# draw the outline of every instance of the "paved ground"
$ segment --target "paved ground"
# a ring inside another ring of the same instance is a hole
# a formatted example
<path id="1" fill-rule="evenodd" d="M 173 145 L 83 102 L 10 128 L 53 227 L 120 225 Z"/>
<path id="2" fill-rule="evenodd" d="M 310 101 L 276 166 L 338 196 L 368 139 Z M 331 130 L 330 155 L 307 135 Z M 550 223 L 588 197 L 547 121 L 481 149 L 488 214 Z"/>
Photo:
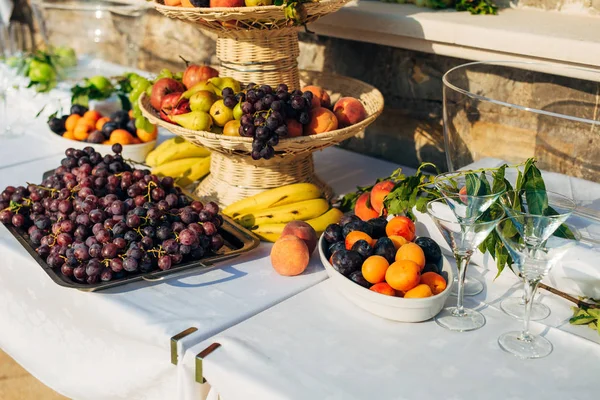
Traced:
<path id="1" fill-rule="evenodd" d="M 10 357 L 5 353 L 0 350 L 0 400 L 63 400 L 67 399 L 46 386 L 31 375 Z"/>

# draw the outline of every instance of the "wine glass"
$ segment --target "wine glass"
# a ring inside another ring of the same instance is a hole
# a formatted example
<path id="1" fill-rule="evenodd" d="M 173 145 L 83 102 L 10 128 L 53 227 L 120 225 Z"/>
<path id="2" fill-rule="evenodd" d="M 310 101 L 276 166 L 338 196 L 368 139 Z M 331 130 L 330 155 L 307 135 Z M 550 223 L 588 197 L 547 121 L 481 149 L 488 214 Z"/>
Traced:
<path id="1" fill-rule="evenodd" d="M 523 331 L 513 331 L 502 334 L 498 340 L 500 347 L 504 350 L 516 356 L 524 359 L 545 357 L 552 352 L 553 347 L 550 341 L 543 337 L 531 334 L 529 330 L 530 314 L 535 294 L 539 283 L 542 279 L 564 254 L 570 248 L 575 245 L 576 241 L 554 236 L 550 237 L 541 243 L 533 245 L 527 242 L 524 237 L 520 235 L 512 218 L 508 217 L 499 222 L 495 230 L 507 249 L 513 261 L 517 266 L 525 281 L 525 314 Z M 534 216 L 540 225 L 553 223 L 549 218 L 542 216 Z"/>
<path id="2" fill-rule="evenodd" d="M 447 329 L 455 331 L 468 331 L 481 328 L 485 323 L 485 317 L 477 311 L 463 307 L 464 282 L 466 271 L 470 258 L 474 251 L 485 239 L 504 216 L 504 212 L 500 206 L 489 207 L 488 218 L 468 221 L 464 217 L 468 212 L 469 205 L 482 204 L 479 200 L 472 196 L 462 195 L 464 196 L 445 197 L 429 202 L 427 206 L 427 212 L 434 222 L 451 248 L 457 263 L 459 279 L 458 283 L 457 306 L 444 308 L 435 318 L 437 324 Z"/>
<path id="3" fill-rule="evenodd" d="M 473 171 L 465 170 L 463 171 L 450 172 L 438 175 L 434 180 L 434 184 L 443 195 L 447 197 L 459 196 L 459 202 L 465 199 L 465 195 L 474 196 L 468 199 L 471 203 L 468 207 L 462 208 L 464 215 L 457 215 L 457 217 L 468 223 L 477 220 L 498 198 L 507 188 L 504 183 L 494 185 L 492 177 L 487 174 L 477 174 Z M 464 283 L 464 296 L 475 296 L 483 291 L 484 285 L 479 279 L 467 276 Z M 454 209 L 457 207 L 451 202 L 448 204 Z M 453 288 L 452 294 L 457 295 Z M 459 287 L 454 284 L 454 288 Z M 454 279 L 457 281 L 458 277 Z"/>
<path id="4" fill-rule="evenodd" d="M 526 243 L 534 248 L 539 247 L 558 230 L 558 234 L 565 236 L 566 232 L 561 226 L 568 218 L 576 207 L 575 203 L 569 198 L 560 194 L 548 191 L 528 191 L 522 190 L 516 191 L 512 190 L 504 193 L 500 196 L 499 200 L 507 215 L 512 221 L 516 230 Z M 525 315 L 525 282 L 522 296 L 505 298 L 500 304 L 501 309 L 507 314 L 518 319 L 523 319 Z M 550 315 L 550 308 L 534 299 L 530 311 L 530 320 L 542 320 Z M 544 203 L 551 207 L 554 215 L 542 216 Z M 510 269 L 518 276 L 520 275 L 518 267 L 514 263 Z"/>

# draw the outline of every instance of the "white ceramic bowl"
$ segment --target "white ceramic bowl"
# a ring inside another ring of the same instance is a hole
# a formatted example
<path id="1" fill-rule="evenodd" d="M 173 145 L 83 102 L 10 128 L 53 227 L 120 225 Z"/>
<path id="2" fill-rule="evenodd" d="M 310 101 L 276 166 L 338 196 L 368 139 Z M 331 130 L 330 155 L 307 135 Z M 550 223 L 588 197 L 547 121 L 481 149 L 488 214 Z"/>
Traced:
<path id="1" fill-rule="evenodd" d="M 335 270 L 328 260 L 325 254 L 325 249 L 326 243 L 322 235 L 318 247 L 321 260 L 327 272 L 335 287 L 347 298 L 352 302 L 361 308 L 375 315 L 388 319 L 403 322 L 420 322 L 432 318 L 440 312 L 444 306 L 445 302 L 451 291 L 452 283 L 454 278 L 451 266 L 444 256 L 442 259 L 442 272 L 448 284 L 446 289 L 441 293 L 432 297 L 408 299 L 397 297 L 388 296 L 372 291 L 361 286 L 352 281 Z"/>
<path id="2" fill-rule="evenodd" d="M 147 143 L 124 145 L 123 148 L 122 156 L 126 159 L 132 160 L 139 163 L 143 163 L 148 153 L 153 150 L 156 145 L 156 140 Z M 112 145 L 96 144 L 68 139 L 54 133 L 48 129 L 49 134 L 54 138 L 54 140 L 63 145 L 65 149 L 69 148 L 82 149 L 88 146 L 93 147 L 98 152 L 104 155 L 109 154 L 113 154 L 112 149 Z"/>

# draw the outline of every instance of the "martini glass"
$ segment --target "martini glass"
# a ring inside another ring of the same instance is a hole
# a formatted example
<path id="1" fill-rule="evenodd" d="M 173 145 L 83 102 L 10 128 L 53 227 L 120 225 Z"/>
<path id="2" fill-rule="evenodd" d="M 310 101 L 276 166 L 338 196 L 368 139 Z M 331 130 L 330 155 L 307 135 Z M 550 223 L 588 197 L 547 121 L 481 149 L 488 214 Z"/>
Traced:
<path id="1" fill-rule="evenodd" d="M 507 215 L 511 220 L 516 230 L 526 243 L 535 249 L 541 246 L 556 232 L 572 213 L 577 205 L 569 198 L 557 193 L 546 191 L 529 191 L 522 190 L 506 192 L 500 196 L 499 200 Z M 525 315 L 525 296 L 526 288 L 521 297 L 510 297 L 503 300 L 500 304 L 501 308 L 505 313 L 518 319 L 523 319 Z M 550 314 L 550 309 L 545 305 L 534 299 L 532 303 L 529 318 L 535 321 L 547 318 Z M 553 209 L 552 215 L 541 216 L 540 199 L 547 199 L 547 205 Z M 520 276 L 518 265 L 514 264 L 510 268 L 516 275 Z"/>
<path id="2" fill-rule="evenodd" d="M 500 206 L 490 207 L 487 218 L 467 222 L 462 216 L 466 215 L 469 205 L 481 204 L 478 200 L 469 196 L 457 196 L 455 197 L 445 197 L 429 202 L 427 206 L 427 212 L 441 232 L 446 241 L 452 249 L 458 268 L 458 290 L 456 307 L 446 307 L 434 318 L 437 324 L 447 329 L 455 331 L 469 331 L 481 328 L 485 323 L 485 317 L 477 311 L 463 307 L 463 301 L 465 275 L 470 258 L 474 251 L 485 239 L 504 216 L 504 212 Z"/>
<path id="3" fill-rule="evenodd" d="M 524 359 L 545 357 L 551 353 L 553 349 L 552 343 L 543 337 L 531 334 L 529 330 L 530 314 L 534 297 L 538 284 L 548 272 L 562 257 L 566 251 L 574 245 L 577 241 L 552 236 L 540 244 L 531 244 L 526 241 L 524 236 L 520 236 L 511 216 L 499 222 L 496 227 L 496 231 L 507 249 L 513 261 L 519 270 L 525 281 L 525 314 L 523 331 L 515 331 L 504 333 L 499 337 L 498 342 L 502 349 L 516 356 Z M 548 219 L 539 215 L 538 218 Z"/>
<path id="4" fill-rule="evenodd" d="M 457 204 L 463 200 L 468 199 L 471 203 L 468 207 L 462 209 L 463 214 L 456 217 L 462 221 L 468 223 L 477 220 L 498 198 L 506 189 L 504 184 L 494 187 L 492 176 L 485 174 L 477 174 L 472 171 L 466 170 L 462 171 L 450 172 L 436 176 L 434 184 L 443 195 L 451 198 L 459 195 Z M 482 292 L 484 288 L 484 284 L 478 279 L 467 276 L 464 283 L 464 296 L 474 296 Z M 450 202 L 449 204 L 453 209 L 456 209 L 455 205 Z M 457 295 L 453 288 L 452 294 Z M 458 278 L 457 276 L 454 281 L 457 282 Z M 456 289 L 459 285 L 453 285 Z M 487 194 L 478 194 L 484 192 Z M 467 195 L 472 196 L 468 198 Z"/>

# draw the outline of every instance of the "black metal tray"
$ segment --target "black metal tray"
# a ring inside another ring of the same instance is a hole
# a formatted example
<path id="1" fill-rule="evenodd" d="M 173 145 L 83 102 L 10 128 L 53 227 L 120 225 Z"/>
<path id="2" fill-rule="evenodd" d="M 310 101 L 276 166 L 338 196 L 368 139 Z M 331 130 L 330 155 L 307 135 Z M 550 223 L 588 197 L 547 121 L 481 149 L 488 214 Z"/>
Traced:
<path id="1" fill-rule="evenodd" d="M 196 261 L 191 261 L 177 265 L 166 271 L 159 270 L 147 273 L 141 273 L 127 276 L 107 282 L 99 282 L 95 284 L 85 284 L 74 281 L 62 274 L 59 268 L 53 269 L 36 253 L 32 243 L 27 238 L 27 234 L 18 230 L 13 226 L 5 225 L 8 230 L 36 261 L 54 282 L 58 285 L 83 291 L 98 291 L 123 285 L 142 280 L 150 282 L 160 281 L 184 271 L 188 272 L 197 269 L 205 269 L 217 263 L 230 259 L 254 249 L 261 243 L 256 236 L 227 217 L 223 214 L 223 224 L 217 232 L 224 238 L 224 245 L 215 255 Z M 191 193 L 182 190 L 189 198 L 196 199 Z"/>

